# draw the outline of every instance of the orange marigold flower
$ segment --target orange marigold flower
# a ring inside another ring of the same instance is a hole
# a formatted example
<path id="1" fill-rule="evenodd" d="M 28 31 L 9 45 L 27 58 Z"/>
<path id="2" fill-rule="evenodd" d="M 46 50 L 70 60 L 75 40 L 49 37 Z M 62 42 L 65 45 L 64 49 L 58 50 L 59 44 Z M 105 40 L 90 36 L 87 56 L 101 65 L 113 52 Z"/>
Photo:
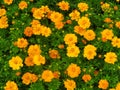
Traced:
<path id="1" fill-rule="evenodd" d="M 120 29 L 120 21 L 117 21 L 115 24 L 116 27 Z"/>
<path id="2" fill-rule="evenodd" d="M 60 56 L 58 50 L 50 50 L 49 52 L 49 56 L 53 59 L 60 58 Z"/>
<path id="3" fill-rule="evenodd" d="M 83 56 L 87 58 L 88 60 L 95 59 L 93 58 L 97 55 L 96 50 L 97 50 L 95 46 L 91 45 L 87 45 L 86 47 L 85 45 L 84 51 L 84 55 Z"/>
<path id="4" fill-rule="evenodd" d="M 77 10 L 73 10 L 69 15 L 71 18 L 71 20 L 75 20 L 78 21 L 80 17 L 80 12 Z"/>
<path id="5" fill-rule="evenodd" d="M 69 33 L 71 34 L 66 34 L 64 38 L 65 44 L 71 45 L 77 43 L 77 36 L 75 34 Z"/>
<path id="6" fill-rule="evenodd" d="M 34 74 L 27 72 L 22 76 L 22 83 L 28 85 L 33 82 L 36 82 L 38 80 L 38 76 Z"/>
<path id="7" fill-rule="evenodd" d="M 80 35 L 83 36 L 86 31 L 86 30 L 82 28 L 79 26 L 75 26 L 74 28 L 74 32 L 75 32 Z"/>
<path id="8" fill-rule="evenodd" d="M 40 46 L 36 44 L 34 45 L 30 45 L 28 49 L 28 55 L 33 58 L 33 56 L 38 55 L 40 55 L 41 51 Z"/>
<path id="9" fill-rule="evenodd" d="M 26 27 L 24 30 L 24 34 L 29 37 L 31 37 L 33 33 L 33 28 L 31 27 Z"/>
<path id="10" fill-rule="evenodd" d="M 34 66 L 33 58 L 32 58 L 28 56 L 29 57 L 26 57 L 24 62 L 26 66 Z"/>
<path id="11" fill-rule="evenodd" d="M 87 30 L 84 34 L 84 38 L 89 41 L 94 40 L 96 35 L 94 31 L 92 30 Z"/>
<path id="12" fill-rule="evenodd" d="M 23 63 L 22 65 L 23 59 L 22 61 L 21 57 L 17 56 L 15 57 L 11 57 L 13 58 L 9 60 L 9 66 L 14 70 L 19 70 L 21 68 L 19 67 L 23 67 Z"/>
<path id="13" fill-rule="evenodd" d="M 68 20 L 64 23 L 68 24 L 72 24 L 72 21 L 70 20 Z"/>
<path id="14" fill-rule="evenodd" d="M 91 23 L 88 17 L 83 17 L 85 16 L 81 17 L 78 21 L 79 26 L 84 29 L 89 28 L 91 24 Z"/>
<path id="15" fill-rule="evenodd" d="M 64 87 L 68 90 L 74 90 L 76 87 L 76 82 L 73 80 L 66 79 L 68 80 L 64 81 Z"/>
<path id="16" fill-rule="evenodd" d="M 13 81 L 7 81 L 6 83 L 6 87 L 5 85 L 4 90 L 18 90 L 18 88 L 17 84 Z"/>
<path id="17" fill-rule="evenodd" d="M 101 79 L 99 82 L 99 83 L 98 87 L 102 89 L 107 89 L 109 85 L 109 82 L 107 80 Z"/>
<path id="18" fill-rule="evenodd" d="M 64 27 L 64 23 L 62 22 L 55 22 L 55 28 L 59 29 L 58 30 L 63 28 Z"/>
<path id="19" fill-rule="evenodd" d="M 41 78 L 46 82 L 51 82 L 54 77 L 53 72 L 49 70 L 44 70 L 42 73 L 42 74 Z"/>
<path id="20" fill-rule="evenodd" d="M 84 82 L 87 82 L 91 80 L 91 75 L 87 74 L 85 74 L 82 76 L 82 80 L 84 80 Z"/>
<path id="21" fill-rule="evenodd" d="M 63 49 L 64 48 L 64 44 L 62 44 L 58 45 L 59 50 L 60 49 Z"/>
<path id="22" fill-rule="evenodd" d="M 14 75 L 19 76 L 21 75 L 21 72 L 15 72 L 17 73 Z"/>
<path id="23" fill-rule="evenodd" d="M 45 26 L 38 24 L 37 23 L 36 27 L 33 27 L 33 33 L 34 35 L 38 35 L 42 34 L 42 32 L 45 28 Z"/>
<path id="24" fill-rule="evenodd" d="M 34 7 L 33 7 L 31 10 L 32 14 L 33 13 L 38 9 Z"/>
<path id="25" fill-rule="evenodd" d="M 2 16 L 0 19 L 0 28 L 6 28 L 10 25 L 8 25 L 8 20 L 7 16 Z"/>
<path id="26" fill-rule="evenodd" d="M 78 7 L 81 12 L 87 11 L 88 9 L 89 8 L 87 3 L 81 3 L 83 2 L 79 3 L 78 2 Z"/>
<path id="27" fill-rule="evenodd" d="M 70 7 L 68 2 L 64 1 L 62 1 L 57 4 L 61 10 L 69 10 Z"/>
<path id="28" fill-rule="evenodd" d="M 45 59 L 46 58 L 40 55 L 34 55 L 33 60 L 34 64 L 38 65 L 45 64 L 46 59 L 45 61 Z"/>
<path id="29" fill-rule="evenodd" d="M 6 14 L 6 10 L 4 9 L 0 9 L 0 17 L 5 15 Z"/>
<path id="30" fill-rule="evenodd" d="M 64 17 L 61 13 L 57 12 L 52 12 L 50 16 L 51 21 L 54 22 L 61 22 L 64 18 Z"/>
<path id="31" fill-rule="evenodd" d="M 41 12 L 42 10 L 45 14 L 48 13 L 50 10 L 48 6 L 41 6 L 40 10 L 41 8 Z"/>
<path id="32" fill-rule="evenodd" d="M 78 56 L 80 52 L 80 51 L 79 47 L 78 47 L 74 45 L 71 45 L 67 47 L 67 56 L 70 57 L 78 57 Z"/>
<path id="33" fill-rule="evenodd" d="M 33 19 L 31 23 L 32 27 L 37 27 L 35 26 L 40 25 L 40 21 L 38 20 Z"/>
<path id="34" fill-rule="evenodd" d="M 78 77 L 81 72 L 81 68 L 78 66 L 76 65 L 78 64 L 74 64 L 72 63 L 68 66 L 67 71 L 68 76 L 70 76 L 72 78 Z"/>
<path id="35" fill-rule="evenodd" d="M 111 18 L 106 18 L 105 17 L 104 22 L 109 23 L 113 22 L 112 21 Z"/>
<path id="36" fill-rule="evenodd" d="M 26 1 L 21 1 L 18 6 L 20 7 L 18 8 L 22 10 L 26 8 L 27 8 L 28 5 Z"/>
<path id="37" fill-rule="evenodd" d="M 28 44 L 28 43 L 27 39 L 21 38 L 17 38 L 19 39 L 15 42 L 17 47 L 20 48 L 26 48 Z"/>
<path id="38" fill-rule="evenodd" d="M 4 0 L 4 3 L 8 5 L 12 4 L 13 0 Z"/>
<path id="39" fill-rule="evenodd" d="M 37 10 L 36 8 L 34 12 L 33 13 L 33 17 L 36 19 L 42 19 L 44 17 L 44 13 L 39 7 Z"/>
<path id="40" fill-rule="evenodd" d="M 54 78 L 59 79 L 60 76 L 60 72 L 59 71 L 55 71 L 53 72 Z"/>
<path id="41" fill-rule="evenodd" d="M 114 10 L 118 11 L 117 10 L 119 9 L 118 6 L 114 6 Z"/>
<path id="42" fill-rule="evenodd" d="M 43 26 L 41 30 L 41 35 L 46 37 L 50 36 L 52 32 L 50 28 L 45 26 Z"/>
<path id="43" fill-rule="evenodd" d="M 111 40 L 114 35 L 113 31 L 109 29 L 105 29 L 101 32 L 102 36 L 102 40 L 103 38 L 107 40 Z"/>
<path id="44" fill-rule="evenodd" d="M 116 89 L 114 90 L 120 90 L 120 84 L 119 82 L 116 86 Z"/>
<path id="45" fill-rule="evenodd" d="M 109 52 L 104 55 L 105 56 L 105 60 L 104 58 L 105 62 L 112 64 L 114 64 L 117 60 L 117 55 L 113 52 Z"/>

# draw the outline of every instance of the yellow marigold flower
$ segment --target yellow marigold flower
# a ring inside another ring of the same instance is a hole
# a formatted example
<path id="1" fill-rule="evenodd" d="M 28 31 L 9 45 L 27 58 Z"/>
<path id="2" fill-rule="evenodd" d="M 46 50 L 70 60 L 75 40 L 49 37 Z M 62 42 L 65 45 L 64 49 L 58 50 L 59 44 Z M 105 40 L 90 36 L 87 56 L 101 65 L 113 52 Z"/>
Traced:
<path id="1" fill-rule="evenodd" d="M 8 18 L 6 16 L 2 16 L 0 19 L 0 28 L 7 28 L 9 26 L 8 23 Z"/>
<path id="2" fill-rule="evenodd" d="M 60 56 L 58 50 L 50 50 L 49 52 L 49 56 L 53 59 L 60 58 Z"/>
<path id="3" fill-rule="evenodd" d="M 33 27 L 33 33 L 34 35 L 38 35 L 42 34 L 43 29 L 46 29 L 44 28 L 45 26 L 38 24 L 37 23 L 36 27 Z"/>
<path id="4" fill-rule="evenodd" d="M 69 33 L 71 34 L 66 34 L 64 38 L 65 44 L 71 45 L 77 43 L 77 36 L 75 34 Z"/>
<path id="5" fill-rule="evenodd" d="M 92 30 L 87 30 L 84 34 L 84 38 L 89 41 L 94 40 L 96 36 L 95 32 Z"/>
<path id="6" fill-rule="evenodd" d="M 29 57 L 26 57 L 24 62 L 26 66 L 34 66 L 33 58 L 32 58 L 28 56 Z"/>
<path id="7" fill-rule="evenodd" d="M 120 84 L 119 82 L 116 86 L 116 89 L 114 90 L 120 90 Z"/>
<path id="8" fill-rule="evenodd" d="M 20 48 L 26 48 L 28 45 L 28 43 L 27 39 L 21 38 L 17 38 L 19 39 L 15 42 L 17 47 Z"/>
<path id="9" fill-rule="evenodd" d="M 99 83 L 98 87 L 102 89 L 107 89 L 109 85 L 109 82 L 107 80 L 101 79 L 99 82 Z"/>
<path id="10" fill-rule="evenodd" d="M 6 14 L 6 10 L 4 9 L 0 9 L 0 17 L 5 15 Z"/>
<path id="11" fill-rule="evenodd" d="M 67 47 L 67 56 L 70 57 L 78 57 L 78 56 L 80 52 L 80 51 L 79 47 L 78 47 L 74 45 L 71 45 Z"/>
<path id="12" fill-rule="evenodd" d="M 91 75 L 87 74 L 85 74 L 82 76 L 82 80 L 85 82 L 87 82 L 91 80 Z"/>
<path id="13" fill-rule="evenodd" d="M 64 87 L 68 90 L 74 90 L 76 87 L 76 82 L 73 80 L 66 79 L 68 80 L 64 81 Z"/>
<path id="14" fill-rule="evenodd" d="M 69 15 L 71 19 L 71 20 L 75 20 L 78 21 L 80 17 L 80 12 L 77 10 L 73 10 Z"/>
<path id="15" fill-rule="evenodd" d="M 64 23 L 62 22 L 55 22 L 55 28 L 59 29 L 58 30 L 63 28 L 64 27 Z"/>
<path id="16" fill-rule="evenodd" d="M 57 12 L 52 12 L 50 16 L 51 21 L 54 22 L 61 22 L 64 18 L 64 17 L 61 13 Z"/>
<path id="17" fill-rule="evenodd" d="M 15 57 L 11 57 L 13 58 L 9 60 L 9 66 L 14 70 L 19 70 L 21 68 L 19 67 L 23 67 L 23 63 L 22 65 L 23 59 L 22 61 L 21 57 L 17 56 Z"/>
<path id="18" fill-rule="evenodd" d="M 12 4 L 13 0 L 4 0 L 4 3 L 8 5 Z"/>
<path id="19" fill-rule="evenodd" d="M 47 6 L 41 6 L 41 8 L 40 8 L 43 13 L 46 13 L 50 11 L 49 7 Z"/>
<path id="20" fill-rule="evenodd" d="M 78 3 L 78 7 L 81 12 L 87 11 L 89 7 L 88 8 L 88 4 L 84 3 Z"/>
<path id="21" fill-rule="evenodd" d="M 28 5 L 26 1 L 21 1 L 18 6 L 20 7 L 18 8 L 22 10 L 26 8 L 27 8 Z"/>
<path id="22" fill-rule="evenodd" d="M 33 58 L 33 60 L 34 64 L 38 65 L 45 64 L 46 59 L 45 61 L 45 59 L 46 58 L 40 55 L 35 55 Z"/>
<path id="23" fill-rule="evenodd" d="M 120 29 L 120 21 L 117 21 L 115 24 L 116 27 Z"/>
<path id="24" fill-rule="evenodd" d="M 34 74 L 27 72 L 24 74 L 23 73 L 22 79 L 22 83 L 28 85 L 33 82 L 36 82 L 38 80 L 38 76 Z"/>
<path id="25" fill-rule="evenodd" d="M 83 17 L 85 16 L 81 17 L 78 21 L 79 26 L 84 29 L 89 28 L 91 24 L 91 23 L 88 17 Z"/>
<path id="26" fill-rule="evenodd" d="M 44 16 L 44 12 L 39 8 L 37 9 L 33 12 L 33 17 L 36 19 L 42 19 Z"/>
<path id="27" fill-rule="evenodd" d="M 105 56 L 105 60 L 104 58 L 105 62 L 112 64 L 114 64 L 117 60 L 117 55 L 113 52 L 109 52 L 104 55 Z"/>
<path id="28" fill-rule="evenodd" d="M 106 3 L 103 3 L 101 6 L 102 10 L 105 11 L 109 11 L 110 9 L 110 4 Z"/>
<path id="29" fill-rule="evenodd" d="M 57 4 L 61 10 L 67 10 L 68 11 L 70 7 L 68 2 L 64 1 L 62 1 Z"/>
<path id="30" fill-rule="evenodd" d="M 86 31 L 86 30 L 82 28 L 79 26 L 75 26 L 74 28 L 74 32 L 75 32 L 80 35 L 83 36 Z"/>
<path id="31" fill-rule="evenodd" d="M 102 40 L 103 38 L 107 40 L 111 40 L 114 35 L 113 31 L 109 29 L 105 29 L 101 32 L 102 36 Z"/>
<path id="32" fill-rule="evenodd" d="M 111 18 L 106 18 L 105 17 L 104 22 L 109 23 L 113 22 L 112 21 Z"/>
<path id="33" fill-rule="evenodd" d="M 35 26 L 40 25 L 40 21 L 38 20 L 33 19 L 31 23 L 32 27 L 37 27 Z"/>
<path id="34" fill-rule="evenodd" d="M 34 45 L 30 45 L 28 49 L 28 55 L 33 58 L 33 56 L 38 55 L 40 55 L 41 51 L 40 46 L 36 44 Z"/>
<path id="35" fill-rule="evenodd" d="M 72 78 L 78 77 L 81 72 L 81 68 L 78 66 L 76 65 L 78 64 L 74 64 L 72 63 L 68 66 L 67 71 L 68 76 L 70 76 Z"/>
<path id="36" fill-rule="evenodd" d="M 33 33 L 33 28 L 31 27 L 26 27 L 24 30 L 25 37 L 26 36 L 31 37 Z"/>
<path id="37" fill-rule="evenodd" d="M 53 72 L 49 70 L 44 70 L 42 73 L 42 74 L 41 78 L 46 82 L 51 82 L 54 77 Z"/>
<path id="38" fill-rule="evenodd" d="M 52 32 L 50 28 L 45 26 L 43 26 L 41 30 L 41 35 L 46 37 L 50 36 Z"/>
<path id="39" fill-rule="evenodd" d="M 5 85 L 4 90 L 18 90 L 18 88 L 17 84 L 13 81 L 7 81 L 6 86 Z"/>
<path id="40" fill-rule="evenodd" d="M 93 58 L 97 55 L 96 50 L 97 50 L 95 46 L 91 45 L 87 45 L 86 47 L 85 45 L 84 51 L 84 55 L 83 56 L 87 58 L 88 60 L 95 59 Z"/>
<path id="41" fill-rule="evenodd" d="M 111 41 L 113 41 L 111 43 L 113 47 L 118 47 L 119 49 L 120 45 L 120 39 L 118 37 L 114 37 L 114 39 L 113 37 Z"/>

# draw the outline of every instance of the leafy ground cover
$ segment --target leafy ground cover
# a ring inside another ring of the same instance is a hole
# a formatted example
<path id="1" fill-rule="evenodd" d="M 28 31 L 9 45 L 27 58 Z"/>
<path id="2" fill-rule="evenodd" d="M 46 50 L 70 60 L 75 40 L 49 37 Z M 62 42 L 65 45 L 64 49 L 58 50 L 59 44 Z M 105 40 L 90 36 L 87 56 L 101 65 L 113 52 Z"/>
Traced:
<path id="1" fill-rule="evenodd" d="M 0 68 L 0 90 L 120 90 L 120 43 L 120 0 L 58 0 L 0 0 Z"/>

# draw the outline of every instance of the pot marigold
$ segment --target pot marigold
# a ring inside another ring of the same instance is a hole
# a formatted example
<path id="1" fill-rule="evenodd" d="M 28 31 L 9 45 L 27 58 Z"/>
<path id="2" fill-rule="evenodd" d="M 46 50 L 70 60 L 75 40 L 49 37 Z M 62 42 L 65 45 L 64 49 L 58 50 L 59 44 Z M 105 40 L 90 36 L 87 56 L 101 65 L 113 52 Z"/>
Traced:
<path id="1" fill-rule="evenodd" d="M 78 56 L 80 52 L 80 51 L 79 47 L 78 47 L 74 45 L 71 45 L 67 47 L 67 56 L 70 57 L 78 57 Z"/>
<path id="2" fill-rule="evenodd" d="M 82 80 L 85 82 L 87 82 L 91 80 L 91 75 L 87 74 L 85 74 L 82 76 Z"/>
<path id="3" fill-rule="evenodd" d="M 6 87 L 5 85 L 4 90 L 18 90 L 18 88 L 17 84 L 13 81 L 7 81 L 6 83 Z"/>
<path id="4" fill-rule="evenodd" d="M 28 55 L 33 58 L 33 56 L 38 55 L 40 55 L 41 51 L 40 46 L 36 44 L 34 45 L 30 45 L 28 49 Z"/>
<path id="5" fill-rule="evenodd" d="M 4 4 L 5 3 L 8 5 L 12 4 L 13 0 L 4 0 Z"/>
<path id="6" fill-rule="evenodd" d="M 99 83 L 98 87 L 102 89 L 107 89 L 109 85 L 109 82 L 107 80 L 101 79 L 99 82 Z"/>
<path id="7" fill-rule="evenodd" d="M 71 34 L 66 34 L 64 38 L 65 44 L 71 45 L 77 43 L 77 36 L 75 34 L 69 33 Z"/>
<path id="8" fill-rule="evenodd" d="M 6 10 L 4 9 L 0 9 L 0 17 L 5 15 L 6 14 Z"/>
<path id="9" fill-rule="evenodd" d="M 94 40 L 96 36 L 95 32 L 92 30 L 87 30 L 84 34 L 84 38 L 89 41 Z"/>
<path id="10" fill-rule="evenodd" d="M 104 55 L 105 57 L 104 61 L 108 63 L 113 64 L 117 61 L 117 55 L 113 52 L 109 52 Z"/>
<path id="11" fill-rule="evenodd" d="M 9 66 L 14 70 L 19 70 L 21 66 L 22 67 L 23 67 L 23 63 L 22 65 L 23 60 L 18 56 L 14 57 L 11 57 L 13 58 L 9 60 Z"/>
<path id="12" fill-rule="evenodd" d="M 72 78 L 78 77 L 81 72 L 81 68 L 75 64 L 71 63 L 68 67 L 67 70 L 68 77 L 69 76 Z"/>
<path id="13" fill-rule="evenodd" d="M 22 10 L 26 8 L 27 8 L 28 5 L 26 1 L 21 1 L 18 6 L 20 7 L 18 8 Z"/>
<path id="14" fill-rule="evenodd" d="M 46 59 L 45 61 L 45 59 L 46 58 L 40 55 L 35 55 L 33 58 L 33 60 L 34 64 L 38 65 L 45 64 Z"/>
<path id="15" fill-rule="evenodd" d="M 42 73 L 42 74 L 41 78 L 46 82 L 51 82 L 54 77 L 53 72 L 49 70 L 44 70 Z"/>
<path id="16" fill-rule="evenodd" d="M 83 56 L 87 58 L 88 60 L 95 59 L 93 58 L 97 55 L 96 50 L 97 50 L 95 46 L 91 45 L 87 45 L 86 47 L 85 45 L 84 51 L 84 55 Z"/>
<path id="17" fill-rule="evenodd" d="M 74 90 L 76 87 L 76 82 L 73 80 L 66 79 L 68 80 L 64 81 L 64 87 L 68 90 Z"/>
<path id="18" fill-rule="evenodd" d="M 28 46 L 28 42 L 27 39 L 22 38 L 18 38 L 18 39 L 15 43 L 15 45 L 19 48 L 26 48 Z"/>
<path id="19" fill-rule="evenodd" d="M 88 8 L 88 4 L 84 3 L 78 3 L 78 7 L 81 12 L 87 11 L 89 7 Z"/>
<path id="20" fill-rule="evenodd" d="M 26 57 L 24 62 L 26 66 L 34 66 L 33 58 L 32 58 L 28 56 L 29 57 Z"/>
<path id="21" fill-rule="evenodd" d="M 71 20 L 75 20 L 78 21 L 80 17 L 80 12 L 77 10 L 73 10 L 69 15 L 71 19 Z"/>
<path id="22" fill-rule="evenodd" d="M 83 17 L 85 16 L 81 17 L 78 21 L 79 26 L 83 28 L 84 29 L 86 29 L 90 27 L 91 23 L 88 17 Z"/>
<path id="23" fill-rule="evenodd" d="M 74 28 L 74 32 L 80 35 L 81 36 L 83 36 L 86 31 L 86 30 L 82 28 L 79 26 L 75 26 Z"/>
<path id="24" fill-rule="evenodd" d="M 67 10 L 68 11 L 70 7 L 68 2 L 62 1 L 57 4 L 61 10 Z"/>

